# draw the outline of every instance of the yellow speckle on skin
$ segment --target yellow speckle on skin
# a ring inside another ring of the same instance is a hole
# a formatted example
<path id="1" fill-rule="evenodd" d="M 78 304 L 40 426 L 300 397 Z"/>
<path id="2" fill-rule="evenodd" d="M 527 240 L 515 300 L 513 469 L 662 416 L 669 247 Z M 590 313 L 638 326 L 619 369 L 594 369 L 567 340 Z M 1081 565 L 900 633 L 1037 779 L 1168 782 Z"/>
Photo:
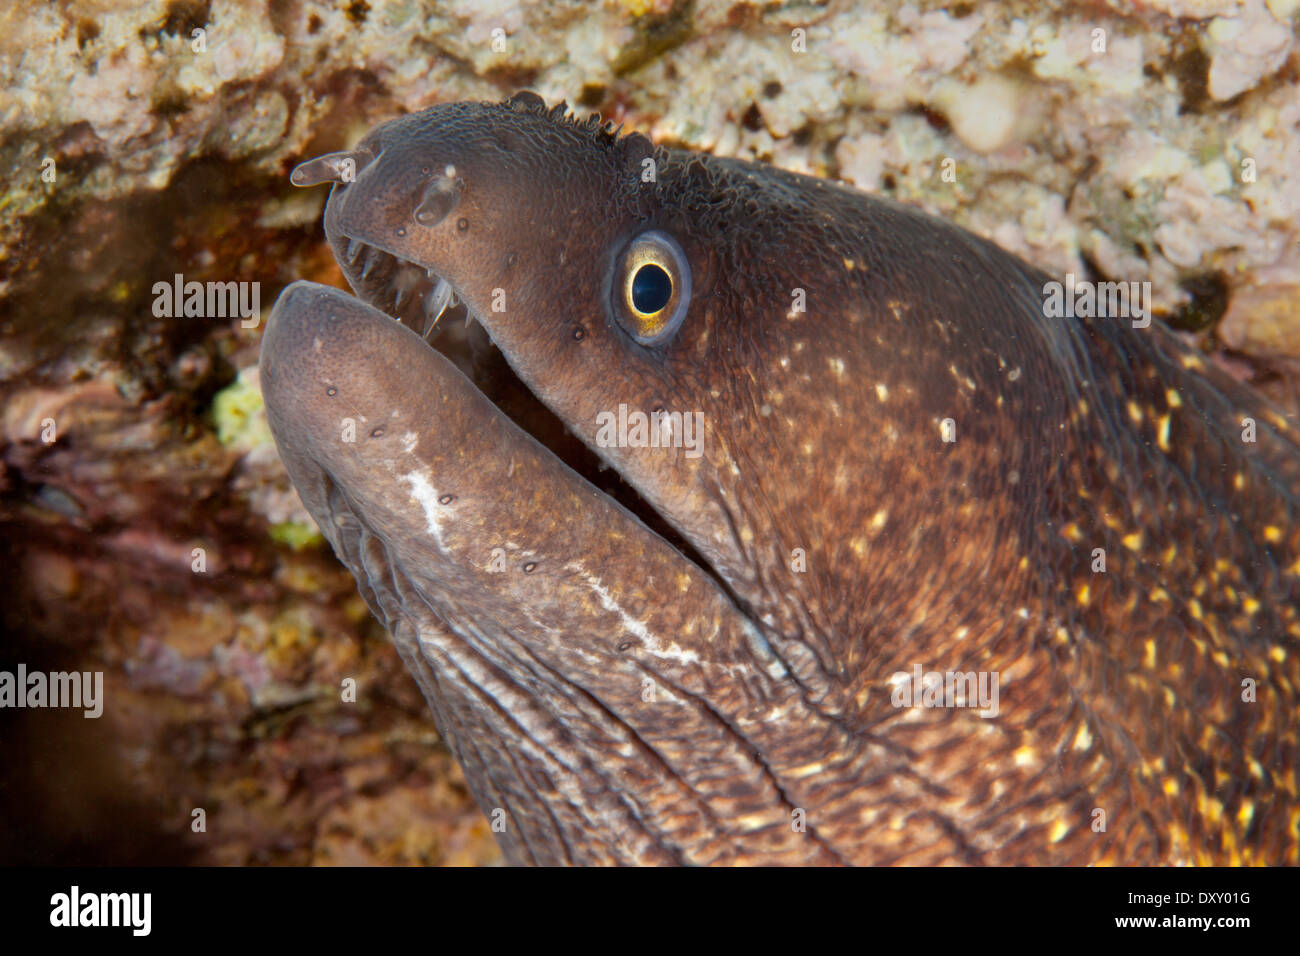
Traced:
<path id="1" fill-rule="evenodd" d="M 1092 739 L 1089 729 L 1086 723 L 1080 725 L 1075 737 L 1073 744 L 1073 749 L 1081 751 L 1086 751 L 1091 747 Z"/>
<path id="2" fill-rule="evenodd" d="M 824 762 L 819 761 L 815 761 L 802 766 L 793 768 L 788 772 L 793 776 L 797 778 L 811 776 L 822 772 L 825 768 Z"/>
<path id="3" fill-rule="evenodd" d="M 889 513 L 887 509 L 880 509 L 871 517 L 869 525 L 869 529 L 875 532 L 881 531 L 889 519 Z"/>
<path id="4" fill-rule="evenodd" d="M 1171 420 L 1171 415 L 1165 414 L 1158 419 L 1157 438 L 1157 443 L 1159 448 L 1167 453 L 1170 449 L 1169 439 Z"/>
<path id="5" fill-rule="evenodd" d="M 1193 599 L 1188 602 L 1188 608 L 1191 615 L 1195 620 L 1199 621 L 1203 619 L 1203 610 L 1199 600 Z"/>
<path id="6" fill-rule="evenodd" d="M 1280 646 L 1274 645 L 1270 651 L 1270 655 L 1275 662 L 1282 663 L 1286 660 L 1286 650 Z"/>
<path id="7" fill-rule="evenodd" d="M 1021 767 L 1028 767 L 1036 765 L 1036 751 L 1031 746 L 1022 746 L 1013 753 L 1013 760 L 1016 766 Z"/>
<path id="8" fill-rule="evenodd" d="M 1259 601 L 1252 597 L 1245 597 L 1242 602 L 1242 610 L 1249 616 L 1253 616 L 1259 609 L 1261 605 Z"/>
<path id="9" fill-rule="evenodd" d="M 1279 543 L 1282 539 L 1282 533 L 1280 529 L 1275 526 L 1269 525 L 1264 530 L 1264 535 L 1266 540 L 1271 543 Z"/>
<path id="10" fill-rule="evenodd" d="M 1170 597 L 1167 591 L 1161 587 L 1157 587 L 1150 592 L 1150 600 L 1154 603 L 1170 603 Z"/>
<path id="11" fill-rule="evenodd" d="M 1153 639 L 1148 639 L 1145 643 L 1145 648 L 1144 667 L 1153 670 L 1156 666 L 1156 646 Z"/>
<path id="12" fill-rule="evenodd" d="M 828 364 L 833 374 L 838 378 L 842 378 L 844 374 L 845 368 L 844 362 L 842 358 L 829 358 Z"/>
<path id="13" fill-rule="evenodd" d="M 1072 542 L 1079 542 L 1082 538 L 1082 533 L 1077 523 L 1071 521 L 1064 526 L 1062 530 L 1062 535 L 1068 540 Z"/>
<path id="14" fill-rule="evenodd" d="M 1244 801 L 1238 810 L 1237 821 L 1240 829 L 1244 831 L 1248 829 L 1253 818 L 1254 806 L 1252 801 Z"/>
<path id="15" fill-rule="evenodd" d="M 1245 482 L 1244 476 L 1241 472 L 1237 472 L 1234 476 L 1233 480 L 1234 490 L 1243 490 Z"/>
<path id="16" fill-rule="evenodd" d="M 1090 588 L 1088 582 L 1082 582 L 1076 586 L 1076 600 L 1079 605 L 1086 607 L 1090 601 Z"/>
<path id="17" fill-rule="evenodd" d="M 1201 808 L 1203 816 L 1208 818 L 1212 822 L 1218 824 L 1222 818 L 1223 805 L 1222 802 L 1216 799 L 1208 799 L 1202 794 L 1198 796 L 1198 802 Z"/>
<path id="18" fill-rule="evenodd" d="M 1142 531 L 1137 531 L 1124 536 L 1121 541 L 1125 547 L 1132 551 L 1137 551 L 1142 547 L 1143 541 L 1143 535 Z"/>
<path id="19" fill-rule="evenodd" d="M 875 390 L 879 400 L 883 403 L 888 400 L 888 389 L 886 385 L 882 383 L 877 383 L 875 386 Z"/>
<path id="20" fill-rule="evenodd" d="M 1057 819 L 1053 824 L 1050 836 L 1050 842 L 1055 843 L 1059 842 L 1067 836 L 1070 830 L 1069 825 L 1062 819 Z"/>
<path id="21" fill-rule="evenodd" d="M 1180 788 L 1176 780 L 1169 778 L 1164 781 L 1164 790 L 1167 795 L 1173 797 L 1178 796 Z"/>
<path id="22" fill-rule="evenodd" d="M 1131 421 L 1135 425 L 1139 425 L 1142 421 L 1143 415 L 1141 407 L 1134 401 L 1130 400 L 1127 404 L 1127 411 Z"/>
<path id="23" fill-rule="evenodd" d="M 683 573 L 677 575 L 677 584 L 679 592 L 684 593 L 690 589 L 691 583 L 690 575 Z"/>
<path id="24" fill-rule="evenodd" d="M 1180 393 L 1175 389 L 1169 388 L 1166 392 L 1166 400 L 1169 407 L 1174 408 L 1181 407 L 1182 403 Z"/>
<path id="25" fill-rule="evenodd" d="M 848 258 L 844 258 L 843 263 L 846 270 L 851 271 L 855 268 L 855 264 L 853 260 Z"/>

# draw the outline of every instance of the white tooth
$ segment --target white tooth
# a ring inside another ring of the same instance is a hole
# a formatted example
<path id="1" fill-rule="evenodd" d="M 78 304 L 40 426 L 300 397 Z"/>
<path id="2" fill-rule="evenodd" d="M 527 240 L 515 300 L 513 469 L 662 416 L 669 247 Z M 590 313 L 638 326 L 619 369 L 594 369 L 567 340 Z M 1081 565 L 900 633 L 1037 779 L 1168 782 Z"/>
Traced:
<path id="1" fill-rule="evenodd" d="M 354 262 L 363 244 L 359 239 L 350 239 L 346 249 L 346 257 L 350 265 Z"/>
<path id="2" fill-rule="evenodd" d="M 450 285 L 444 279 L 438 279 L 437 283 L 425 299 L 425 320 L 422 335 L 427 337 L 430 331 L 434 328 L 446 309 L 452 297 Z M 434 277 L 431 271 L 430 277 Z"/>
<path id="3" fill-rule="evenodd" d="M 394 309 L 396 310 L 400 309 L 403 301 L 406 295 L 406 290 L 399 285 L 395 294 Z"/>
<path id="4" fill-rule="evenodd" d="M 361 279 L 367 278 L 379 259 L 379 255 L 374 252 L 368 252 L 361 271 Z"/>

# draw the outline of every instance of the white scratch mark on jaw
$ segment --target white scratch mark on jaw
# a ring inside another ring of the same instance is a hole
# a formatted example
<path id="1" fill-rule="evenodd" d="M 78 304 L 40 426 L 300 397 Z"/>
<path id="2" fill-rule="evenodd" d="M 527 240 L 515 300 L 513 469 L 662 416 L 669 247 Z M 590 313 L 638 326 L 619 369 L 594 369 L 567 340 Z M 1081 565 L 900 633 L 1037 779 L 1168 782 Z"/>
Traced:
<path id="1" fill-rule="evenodd" d="M 409 454 L 413 452 L 418 445 L 418 435 L 413 432 L 408 432 L 403 435 L 401 439 L 403 450 Z"/>
<path id="2" fill-rule="evenodd" d="M 441 524 L 439 518 L 439 510 L 438 496 L 436 491 L 429 482 L 426 476 L 416 471 L 402 476 L 401 480 L 406 482 L 412 487 L 412 497 L 423 509 L 427 521 L 426 529 L 433 537 L 439 549 L 443 548 L 441 533 Z"/>
<path id="3" fill-rule="evenodd" d="M 605 609 L 618 615 L 626 629 L 641 640 L 646 650 L 659 658 L 675 660 L 685 665 L 700 664 L 701 660 L 696 652 L 683 649 L 675 643 L 665 646 L 648 628 L 644 622 L 627 613 L 617 602 L 598 578 L 583 570 L 582 575 L 589 587 L 596 595 Z"/>

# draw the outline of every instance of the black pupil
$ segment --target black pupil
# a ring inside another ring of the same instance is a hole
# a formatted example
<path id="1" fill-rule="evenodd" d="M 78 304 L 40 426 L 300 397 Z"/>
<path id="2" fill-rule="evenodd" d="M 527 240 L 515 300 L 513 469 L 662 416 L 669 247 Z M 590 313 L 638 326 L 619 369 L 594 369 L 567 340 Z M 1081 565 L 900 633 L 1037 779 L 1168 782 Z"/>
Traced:
<path id="1" fill-rule="evenodd" d="M 634 307 L 642 314 L 653 314 L 664 308 L 669 302 L 672 292 L 672 280 L 664 269 L 654 264 L 646 264 L 639 267 L 633 278 L 631 294 Z"/>

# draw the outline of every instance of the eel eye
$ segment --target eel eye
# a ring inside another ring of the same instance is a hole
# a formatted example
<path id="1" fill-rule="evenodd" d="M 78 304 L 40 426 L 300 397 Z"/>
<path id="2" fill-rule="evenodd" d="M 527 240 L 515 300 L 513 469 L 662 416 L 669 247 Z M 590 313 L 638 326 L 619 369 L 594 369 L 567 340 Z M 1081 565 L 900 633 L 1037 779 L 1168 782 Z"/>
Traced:
<path id="1" fill-rule="evenodd" d="M 638 342 L 649 345 L 664 341 L 678 328 L 686 314 L 690 297 L 690 271 L 688 262 L 679 244 L 664 231 L 650 230 L 637 236 L 631 241 L 618 262 L 613 285 L 613 311 L 620 325 Z"/>

